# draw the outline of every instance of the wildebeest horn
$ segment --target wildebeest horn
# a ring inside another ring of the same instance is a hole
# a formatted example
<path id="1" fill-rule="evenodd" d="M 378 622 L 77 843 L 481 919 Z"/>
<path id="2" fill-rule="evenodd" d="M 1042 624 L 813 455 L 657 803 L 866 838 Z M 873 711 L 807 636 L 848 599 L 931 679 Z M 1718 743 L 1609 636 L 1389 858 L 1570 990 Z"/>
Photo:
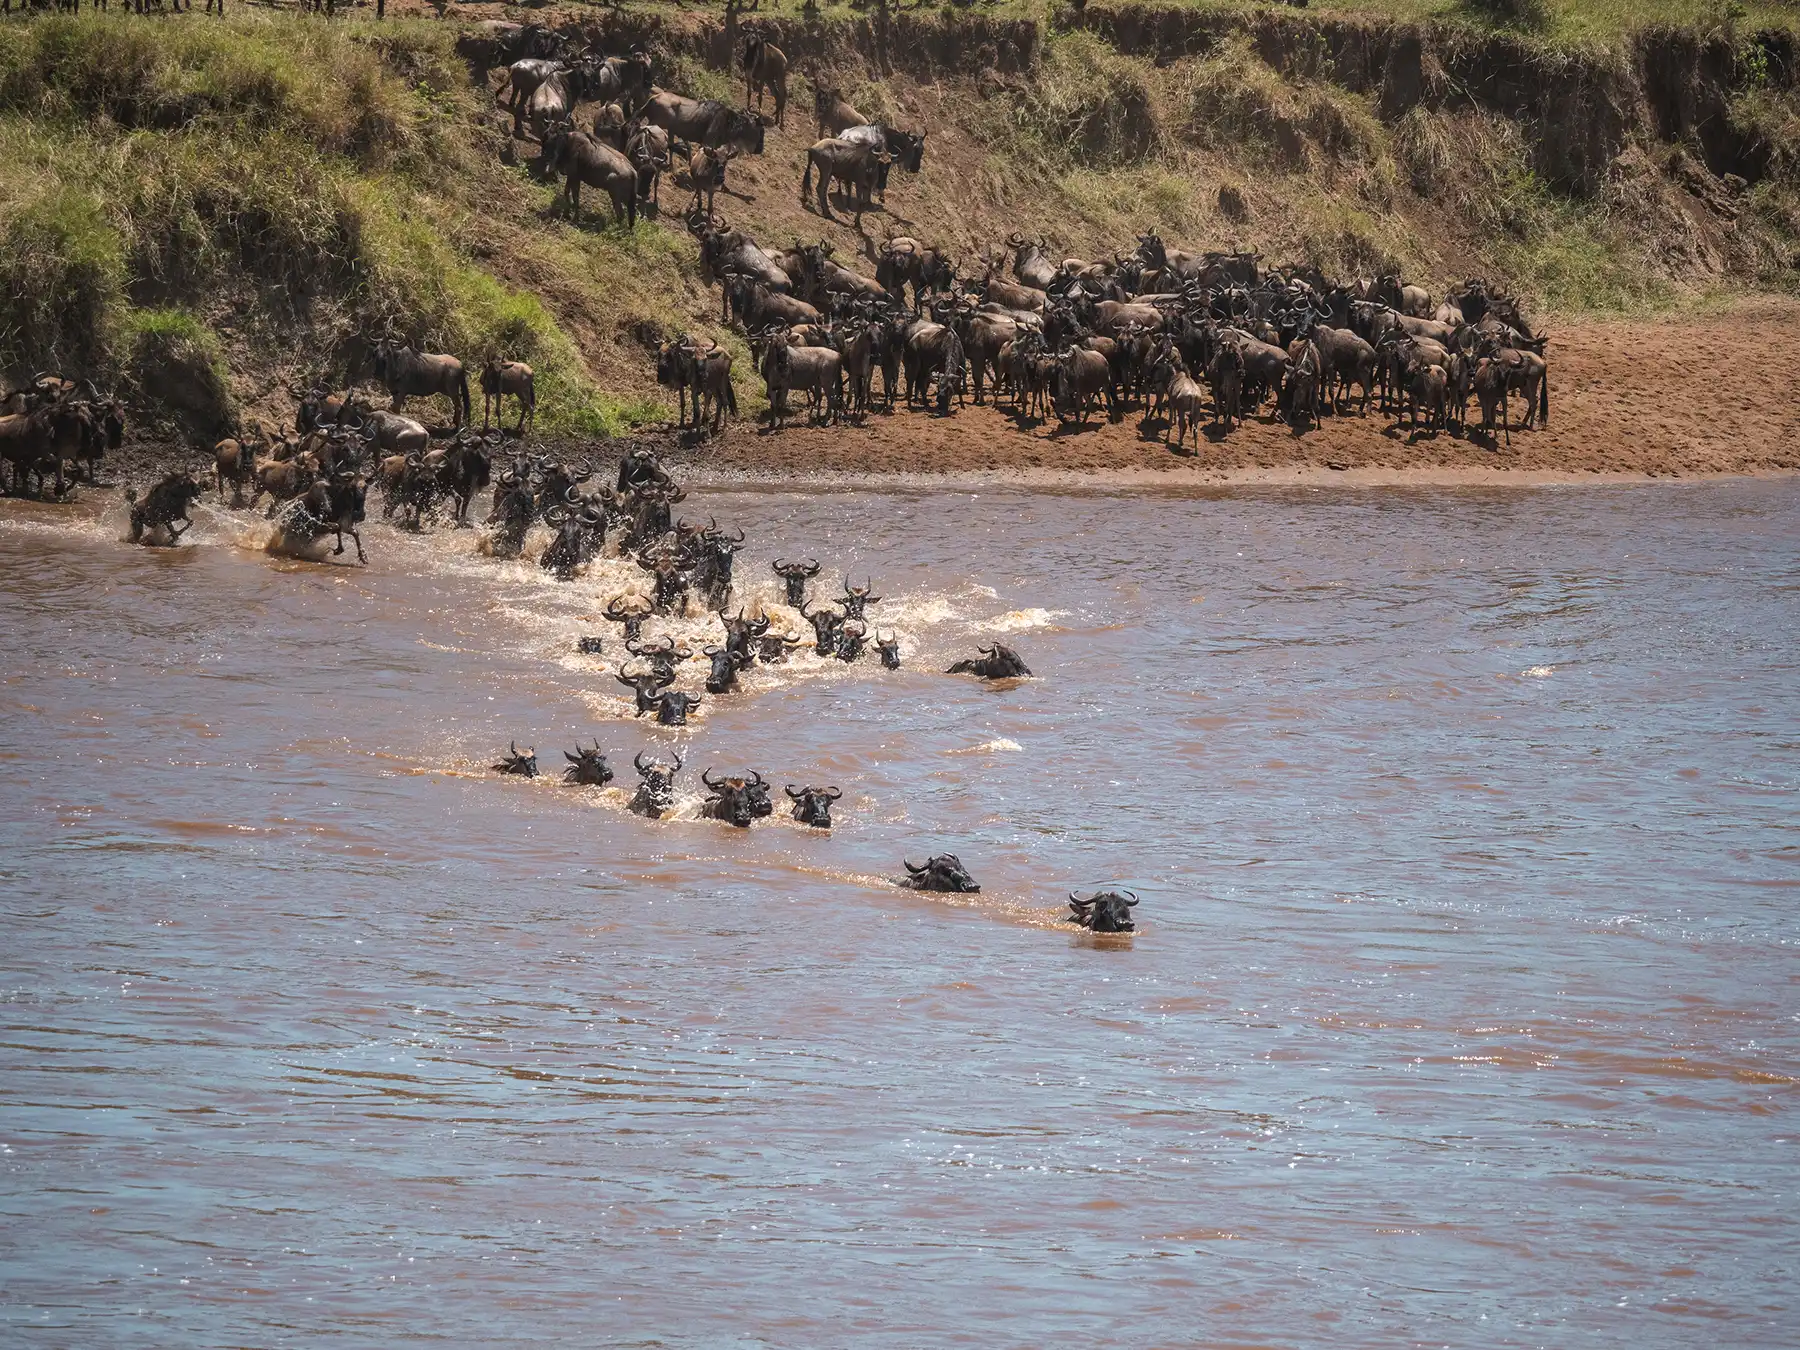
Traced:
<path id="1" fill-rule="evenodd" d="M 786 786 L 784 790 L 789 797 L 794 800 L 799 800 L 803 794 L 796 792 L 792 784 Z"/>
<path id="2" fill-rule="evenodd" d="M 639 751 L 634 758 L 634 765 L 641 775 L 647 775 L 648 771 L 644 763 L 643 751 Z"/>
<path id="3" fill-rule="evenodd" d="M 703 784 L 710 789 L 717 790 L 725 780 L 714 781 L 711 775 L 710 767 L 703 771 L 701 777 Z"/>
<path id="4" fill-rule="evenodd" d="M 915 865 L 903 857 L 903 863 L 909 871 L 915 874 L 925 872 L 927 867 Z"/>
<path id="5" fill-rule="evenodd" d="M 1120 892 L 1122 895 L 1128 897 L 1127 903 L 1128 907 L 1135 906 L 1139 903 L 1139 898 L 1132 892 L 1127 890 Z"/>
<path id="6" fill-rule="evenodd" d="M 843 794 L 841 790 L 835 786 L 831 786 L 826 789 L 826 795 L 830 801 L 835 801 L 841 798 Z"/>

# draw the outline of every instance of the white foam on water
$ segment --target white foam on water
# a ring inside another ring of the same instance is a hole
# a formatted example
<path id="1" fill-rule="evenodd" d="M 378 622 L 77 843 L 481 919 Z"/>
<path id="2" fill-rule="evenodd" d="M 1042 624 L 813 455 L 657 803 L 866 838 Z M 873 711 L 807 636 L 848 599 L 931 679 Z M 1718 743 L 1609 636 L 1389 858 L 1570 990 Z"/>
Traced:
<path id="1" fill-rule="evenodd" d="M 1536 665 L 1525 669 L 1521 673 L 1522 677 L 1533 678 L 1547 678 L 1553 675 L 1557 669 L 1553 666 L 1547 665 Z"/>
<path id="2" fill-rule="evenodd" d="M 961 756 L 1022 751 L 1023 745 L 1009 738 L 1001 737 L 974 746 L 948 750 L 943 753 L 948 755 Z"/>
<path id="3" fill-rule="evenodd" d="M 1010 611 L 988 620 L 985 627 L 994 632 L 1017 632 L 1051 627 L 1055 620 L 1067 616 L 1068 612 L 1034 607 Z"/>

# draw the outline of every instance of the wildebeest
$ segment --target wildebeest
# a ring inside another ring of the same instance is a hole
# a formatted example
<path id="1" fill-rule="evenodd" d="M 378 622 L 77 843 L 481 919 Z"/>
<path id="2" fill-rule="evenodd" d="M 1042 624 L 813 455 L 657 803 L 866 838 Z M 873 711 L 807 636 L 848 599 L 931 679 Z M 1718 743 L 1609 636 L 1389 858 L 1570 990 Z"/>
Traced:
<path id="1" fill-rule="evenodd" d="M 165 534 L 171 545 L 192 525 L 187 515 L 190 505 L 199 499 L 203 490 L 193 474 L 183 471 L 171 471 L 150 488 L 140 502 L 135 489 L 126 489 L 125 498 L 130 508 L 130 542 L 142 543 L 147 530 L 158 540 Z"/>
<path id="2" fill-rule="evenodd" d="M 894 671 L 902 667 L 899 635 L 893 634 L 884 638 L 878 628 L 875 633 L 875 639 L 883 667 Z"/>
<path id="3" fill-rule="evenodd" d="M 484 395 L 484 411 L 483 430 L 488 429 L 490 405 L 496 422 L 500 420 L 502 400 L 509 395 L 517 400 L 520 415 L 515 433 L 522 436 L 527 419 L 535 420 L 535 381 L 532 367 L 521 362 L 503 361 L 490 355 L 482 367 L 480 382 Z"/>
<path id="4" fill-rule="evenodd" d="M 882 167 L 891 161 L 890 156 L 867 145 L 834 138 L 823 138 L 808 149 L 800 194 L 802 204 L 807 205 L 814 172 L 818 172 L 817 207 L 820 216 L 835 221 L 829 201 L 829 187 L 834 178 L 842 182 L 851 199 L 857 225 L 867 209 Z"/>
<path id="5" fill-rule="evenodd" d="M 646 212 L 654 216 L 660 214 L 660 176 L 670 169 L 672 144 L 670 133 L 665 129 L 637 120 L 627 128 L 622 149 L 637 173 L 637 191 L 640 202 L 644 203 Z"/>
<path id="6" fill-rule="evenodd" d="M 698 695 L 675 690 L 665 690 L 655 698 L 658 725 L 681 726 L 686 725 L 690 713 L 698 708 L 705 701 Z"/>
<path id="7" fill-rule="evenodd" d="M 847 580 L 844 585 L 845 594 L 835 602 L 844 609 L 845 618 L 860 620 L 866 617 L 866 606 L 880 602 L 882 597 L 873 593 L 872 577 L 865 586 L 858 588 L 849 584 Z"/>
<path id="8" fill-rule="evenodd" d="M 535 748 L 523 753 L 519 752 L 515 741 L 509 744 L 509 750 L 500 762 L 491 766 L 494 771 L 504 774 L 534 778 L 538 776 L 538 768 Z"/>
<path id="9" fill-rule="evenodd" d="M 867 627 L 861 620 L 846 618 L 838 629 L 835 653 L 836 659 L 850 664 L 860 658 L 866 645 Z"/>
<path id="10" fill-rule="evenodd" d="M 1170 430 L 1176 430 L 1176 450 L 1180 450 L 1185 443 L 1189 430 L 1193 433 L 1195 454 L 1199 451 L 1200 429 L 1205 399 L 1200 387 L 1177 357 L 1169 374 L 1169 382 L 1163 393 L 1164 414 L 1167 420 L 1164 443 L 1168 444 Z"/>
<path id="11" fill-rule="evenodd" d="M 659 819 L 672 809 L 674 797 L 673 779 L 683 766 L 679 753 L 674 754 L 672 766 L 654 758 L 647 761 L 641 750 L 634 758 L 634 765 L 640 776 L 641 781 L 629 805 L 631 811 L 651 819 Z"/>
<path id="12" fill-rule="evenodd" d="M 738 411 L 731 375 L 733 357 L 729 351 L 708 339 L 685 333 L 680 339 L 664 343 L 658 350 L 657 379 L 659 384 L 676 389 L 678 394 L 678 425 L 687 424 L 688 389 L 692 389 L 693 425 L 697 430 L 704 422 L 706 402 L 712 405 L 712 429 L 716 433 L 720 430 L 726 413 L 736 416 Z"/>
<path id="13" fill-rule="evenodd" d="M 925 865 L 915 865 L 903 858 L 903 862 L 909 875 L 898 880 L 897 884 L 904 888 L 924 891 L 954 893 L 979 893 L 981 889 L 954 854 L 944 854 L 931 856 Z"/>
<path id="14" fill-rule="evenodd" d="M 468 421 L 471 414 L 471 400 L 467 376 L 461 361 L 447 354 L 422 354 L 395 338 L 385 337 L 374 345 L 374 373 L 392 395 L 391 411 L 398 413 L 409 397 L 443 395 L 450 400 L 454 424 L 459 426 Z"/>
<path id="15" fill-rule="evenodd" d="M 890 167 L 896 164 L 907 172 L 918 173 L 921 169 L 926 132 L 913 134 L 882 124 L 863 124 L 849 127 L 835 135 L 835 139 L 854 144 L 864 144 L 877 153 L 879 166 L 876 173 L 875 190 L 884 202 Z"/>
<path id="16" fill-rule="evenodd" d="M 597 187 L 606 193 L 611 204 L 614 226 L 623 221 L 628 229 L 635 228 L 639 181 L 638 171 L 624 153 L 565 122 L 550 132 L 544 142 L 545 161 L 565 179 L 564 196 L 575 225 L 580 223 L 580 194 L 583 186 Z"/>
<path id="17" fill-rule="evenodd" d="M 831 348 L 795 347 L 783 333 L 769 337 L 762 364 L 772 425 L 780 427 L 788 414 L 786 394 L 793 389 L 807 393 L 809 411 L 814 420 L 822 419 L 835 423 L 842 420 L 841 355 Z"/>
<path id="18" fill-rule="evenodd" d="M 1067 920 L 1096 933 L 1135 932 L 1135 923 L 1129 911 L 1140 902 L 1131 891 L 1119 892 L 1100 892 L 1084 900 L 1071 891 L 1069 899 L 1071 914 Z"/>
<path id="19" fill-rule="evenodd" d="M 743 665 L 736 652 L 708 644 L 703 650 L 711 665 L 704 686 L 707 692 L 713 694 L 724 694 L 736 690 L 738 674 Z"/>
<path id="20" fill-rule="evenodd" d="M 316 479 L 321 470 L 317 457 L 309 453 L 301 453 L 288 460 L 259 460 L 255 467 L 255 487 L 248 505 L 253 509 L 265 493 L 272 498 L 267 514 L 272 516 L 278 507 L 299 497 Z"/>
<path id="21" fill-rule="evenodd" d="M 877 260 L 875 280 L 891 295 L 903 298 L 908 284 L 912 287 L 913 313 L 920 313 L 926 294 L 950 290 L 955 278 L 948 257 L 939 249 L 928 247 L 913 238 L 901 236 L 884 241 Z"/>
<path id="22" fill-rule="evenodd" d="M 1054 378 L 1054 406 L 1059 420 L 1066 421 L 1072 418 L 1081 426 L 1086 426 L 1089 414 L 1095 404 L 1103 399 L 1110 407 L 1113 402 L 1110 368 L 1105 356 L 1098 351 L 1085 348 L 1071 348 L 1063 353 Z"/>
<path id="23" fill-rule="evenodd" d="M 336 533 L 335 556 L 345 552 L 344 535 L 348 533 L 355 544 L 359 563 L 368 564 L 356 525 L 365 518 L 366 482 L 360 475 L 337 474 L 316 479 L 296 500 L 287 527 L 289 532 L 315 538 L 330 530 Z"/>
<path id="24" fill-rule="evenodd" d="M 980 657 L 958 661 L 947 669 L 946 673 L 968 673 L 984 679 L 995 680 L 1030 676 L 1031 672 L 1017 652 L 1005 644 L 997 643 L 991 646 L 979 646 Z"/>
<path id="25" fill-rule="evenodd" d="M 765 90 L 771 93 L 776 101 L 775 125 L 785 125 L 785 110 L 788 99 L 788 61 L 782 50 L 758 35 L 746 40 L 742 58 L 746 79 L 746 106 L 754 92 L 758 113 L 762 107 Z"/>
<path id="26" fill-rule="evenodd" d="M 868 119 L 845 100 L 840 90 L 816 83 L 814 96 L 815 104 L 815 118 L 818 137 L 834 136 L 851 127 L 867 124 Z"/>
<path id="27" fill-rule="evenodd" d="M 724 186 L 730 161 L 739 153 L 734 145 L 717 149 L 698 145 L 691 152 L 688 165 L 689 178 L 694 194 L 688 213 L 690 217 L 700 213 L 704 201 L 704 215 L 709 221 L 713 216 L 715 195 Z"/>
<path id="28" fill-rule="evenodd" d="M 808 610 L 804 599 L 799 607 L 802 615 L 811 625 L 815 632 L 815 652 L 821 656 L 831 656 L 836 653 L 839 634 L 845 621 L 844 615 L 835 609 L 825 606 L 817 610 Z"/>
<path id="29" fill-rule="evenodd" d="M 791 784 L 786 786 L 785 791 L 793 803 L 792 816 L 797 822 L 816 828 L 828 830 L 832 828 L 831 807 L 844 794 L 836 787 L 806 786 L 798 790 Z"/>
<path id="30" fill-rule="evenodd" d="M 572 784 L 588 786 L 604 786 L 613 780 L 614 775 L 596 739 L 591 748 L 583 747 L 578 743 L 574 752 L 564 751 L 565 759 L 570 762 L 564 773 L 565 781 Z"/>
<path id="31" fill-rule="evenodd" d="M 694 100 L 663 91 L 655 91 L 643 109 L 641 114 L 653 124 L 667 129 L 674 137 L 692 144 L 704 145 L 716 149 L 733 145 L 746 154 L 761 155 L 764 148 L 764 128 L 760 118 L 746 111 L 732 108 L 716 100 Z"/>
<path id="32" fill-rule="evenodd" d="M 622 595 L 611 598 L 602 615 L 610 621 L 621 624 L 627 641 L 635 640 L 640 636 L 643 623 L 653 612 L 652 602 L 646 597 L 639 595 Z"/>
<path id="33" fill-rule="evenodd" d="M 816 560 L 788 561 L 777 559 L 773 564 L 773 570 L 783 579 L 787 605 L 798 609 L 804 602 L 805 583 L 811 578 L 817 576 L 821 566 Z"/>
<path id="34" fill-rule="evenodd" d="M 658 671 L 629 672 L 622 666 L 616 676 L 618 682 L 634 691 L 636 702 L 636 714 L 640 716 L 648 712 L 658 712 L 660 693 L 671 682 Z"/>
<path id="35" fill-rule="evenodd" d="M 704 818 L 716 819 L 739 828 L 748 828 L 755 817 L 748 795 L 749 779 L 745 776 L 713 778 L 709 769 L 702 772 L 702 781 L 711 794 L 700 810 Z"/>

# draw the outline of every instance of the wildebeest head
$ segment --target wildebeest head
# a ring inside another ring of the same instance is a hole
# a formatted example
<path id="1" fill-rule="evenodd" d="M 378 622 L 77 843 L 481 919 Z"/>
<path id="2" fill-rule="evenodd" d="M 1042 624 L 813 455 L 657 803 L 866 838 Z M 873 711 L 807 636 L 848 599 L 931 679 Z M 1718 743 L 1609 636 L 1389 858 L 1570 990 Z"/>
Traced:
<path id="1" fill-rule="evenodd" d="M 535 748 L 523 753 L 519 752 L 515 742 L 509 743 L 509 751 L 502 761 L 491 766 L 494 771 L 504 774 L 535 778 L 538 774 L 538 769 Z"/>
<path id="2" fill-rule="evenodd" d="M 622 666 L 616 677 L 619 683 L 634 690 L 636 698 L 636 711 L 638 715 L 658 710 L 661 691 L 670 683 L 671 678 L 656 670 L 637 672 L 629 672 Z"/>
<path id="3" fill-rule="evenodd" d="M 641 781 L 630 807 L 633 812 L 657 819 L 673 807 L 673 786 L 674 775 L 683 767 L 680 755 L 676 753 L 672 766 L 654 758 L 647 761 L 641 750 L 634 758 L 634 766 L 640 775 Z"/>
<path id="4" fill-rule="evenodd" d="M 766 818 L 772 815 L 774 809 L 770 792 L 771 784 L 757 771 L 752 771 L 746 790 L 746 798 L 753 816 L 760 818 Z"/>
<path id="5" fill-rule="evenodd" d="M 565 781 L 574 784 L 592 786 L 603 786 L 612 781 L 614 776 L 596 740 L 591 749 L 578 744 L 573 752 L 565 751 L 565 758 L 570 762 L 564 773 Z"/>
<path id="6" fill-rule="evenodd" d="M 820 565 L 816 560 L 786 561 L 777 559 L 773 564 L 773 569 L 785 582 L 787 604 L 797 608 L 803 604 L 805 583 L 820 572 Z"/>
<path id="7" fill-rule="evenodd" d="M 654 698 L 657 714 L 657 721 L 660 725 L 675 726 L 686 726 L 690 712 L 698 708 L 704 700 L 698 695 L 674 690 L 664 690 Z"/>
<path id="8" fill-rule="evenodd" d="M 867 627 L 862 621 L 855 619 L 846 619 L 838 630 L 837 642 L 835 654 L 840 661 L 853 662 L 861 656 L 866 645 Z"/>
<path id="9" fill-rule="evenodd" d="M 907 888 L 925 891 L 956 893 L 979 893 L 980 887 L 954 854 L 934 855 L 922 867 L 903 859 L 909 875 L 899 883 Z"/>
<path id="10" fill-rule="evenodd" d="M 1135 924 L 1129 911 L 1140 902 L 1133 892 L 1120 892 L 1099 892 L 1084 901 L 1074 893 L 1070 894 L 1071 921 L 1094 932 L 1135 932 Z"/>
<path id="11" fill-rule="evenodd" d="M 640 636 L 643 623 L 652 611 L 652 604 L 648 598 L 636 595 L 614 597 L 603 612 L 606 619 L 623 625 L 627 641 L 634 641 Z"/>
<path id="12" fill-rule="evenodd" d="M 799 635 L 790 633 L 772 633 L 764 635 L 757 640 L 758 659 L 765 664 L 775 664 L 784 663 L 792 650 L 804 641 Z"/>
<path id="13" fill-rule="evenodd" d="M 751 658 L 751 643 L 767 633 L 771 622 L 767 617 L 747 618 L 742 608 L 734 619 L 722 610 L 718 613 L 725 630 L 725 649 L 737 655 L 743 664 L 748 664 Z"/>
<path id="14" fill-rule="evenodd" d="M 603 640 L 601 636 L 595 635 L 582 635 L 577 638 L 576 648 L 579 655 L 601 655 L 603 651 Z"/>
<path id="15" fill-rule="evenodd" d="M 884 638 L 878 628 L 874 636 L 881 657 L 882 665 L 887 669 L 893 670 L 901 667 L 900 644 L 897 632 Z"/>
<path id="16" fill-rule="evenodd" d="M 833 608 L 823 607 L 818 610 L 808 610 L 804 601 L 800 608 L 802 614 L 814 628 L 816 640 L 815 649 L 820 656 L 829 656 L 836 653 L 838 636 L 844 622 L 844 616 Z"/>
<path id="17" fill-rule="evenodd" d="M 922 156 L 928 130 L 915 134 L 899 130 L 890 126 L 885 128 L 885 139 L 887 151 L 894 163 L 908 172 L 918 173 L 922 166 Z"/>
<path id="18" fill-rule="evenodd" d="M 702 781 L 713 795 L 702 808 L 703 815 L 742 828 L 748 828 L 755 817 L 748 799 L 749 780 L 744 777 L 714 778 L 708 769 L 702 773 Z"/>
<path id="19" fill-rule="evenodd" d="M 736 688 L 738 674 L 741 667 L 741 660 L 737 653 L 730 649 L 708 645 L 702 649 L 710 662 L 710 670 L 705 682 L 705 690 L 713 695 L 731 692 Z"/>
<path id="20" fill-rule="evenodd" d="M 628 638 L 626 642 L 627 650 L 634 656 L 647 662 L 655 673 L 666 683 L 675 679 L 675 665 L 690 658 L 693 653 L 685 644 L 678 644 L 673 637 L 666 636 L 655 639 L 640 641 Z"/>
<path id="21" fill-rule="evenodd" d="M 883 598 L 872 593 L 872 579 L 865 587 L 858 588 L 845 583 L 845 594 L 836 603 L 842 606 L 846 619 L 859 620 L 865 618 L 865 607 L 869 604 L 877 603 Z"/>
<path id="22" fill-rule="evenodd" d="M 784 789 L 793 803 L 792 812 L 793 818 L 800 823 L 817 828 L 828 829 L 832 828 L 831 805 L 843 796 L 836 786 L 827 787 L 807 786 L 798 790 L 791 784 Z"/>
<path id="23" fill-rule="evenodd" d="M 618 475 L 618 492 L 623 493 L 637 487 L 667 484 L 669 480 L 654 451 L 646 448 L 638 448 L 621 458 Z"/>

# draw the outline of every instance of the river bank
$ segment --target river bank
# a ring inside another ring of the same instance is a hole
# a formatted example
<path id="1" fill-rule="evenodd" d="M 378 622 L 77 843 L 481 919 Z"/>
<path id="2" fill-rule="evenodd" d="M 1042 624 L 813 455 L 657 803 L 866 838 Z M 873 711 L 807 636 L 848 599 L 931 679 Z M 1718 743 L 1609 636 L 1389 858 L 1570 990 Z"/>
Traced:
<path id="1" fill-rule="evenodd" d="M 915 412 L 871 417 L 863 427 L 791 427 L 778 433 L 743 423 L 693 457 L 694 466 L 755 478 L 801 475 L 1000 475 L 1010 481 L 1233 482 L 1400 484 L 1528 484 L 1783 474 L 1800 471 L 1800 372 L 1781 355 L 1800 334 L 1800 302 L 1757 296 L 1713 313 L 1684 313 L 1645 319 L 1589 318 L 1549 324 L 1550 414 L 1547 427 L 1514 433 L 1498 447 L 1450 434 L 1414 433 L 1376 412 L 1327 418 L 1321 428 L 1300 434 L 1264 415 L 1223 436 L 1208 435 L 1197 454 L 1178 455 L 1163 444 L 1163 426 L 1134 410 L 1117 422 L 1092 421 L 1087 429 L 1026 423 L 991 407 L 967 407 L 946 418 Z"/>

